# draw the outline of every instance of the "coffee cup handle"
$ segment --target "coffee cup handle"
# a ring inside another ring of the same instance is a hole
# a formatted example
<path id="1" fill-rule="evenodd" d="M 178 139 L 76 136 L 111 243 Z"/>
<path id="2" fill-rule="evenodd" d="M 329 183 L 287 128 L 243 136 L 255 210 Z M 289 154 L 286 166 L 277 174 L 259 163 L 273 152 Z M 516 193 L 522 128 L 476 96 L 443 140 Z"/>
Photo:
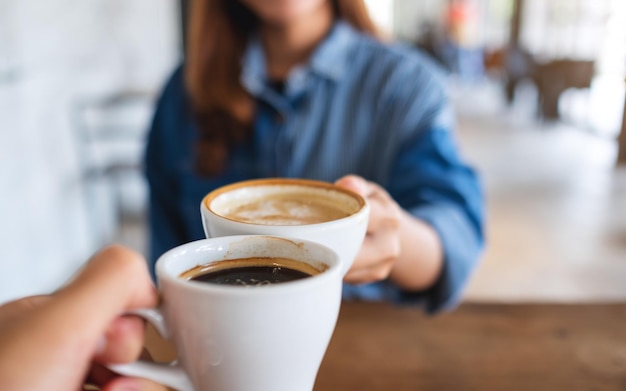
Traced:
<path id="1" fill-rule="evenodd" d="M 125 364 L 110 364 L 106 366 L 114 372 L 124 376 L 138 377 L 147 379 L 175 389 L 179 391 L 195 391 L 193 386 L 189 378 L 181 366 L 175 361 L 168 363 L 155 363 L 139 360 L 134 362 Z M 146 308 L 129 311 L 125 314 L 140 316 L 153 325 L 160 335 L 167 340 L 170 337 L 161 312 L 158 308 Z"/>

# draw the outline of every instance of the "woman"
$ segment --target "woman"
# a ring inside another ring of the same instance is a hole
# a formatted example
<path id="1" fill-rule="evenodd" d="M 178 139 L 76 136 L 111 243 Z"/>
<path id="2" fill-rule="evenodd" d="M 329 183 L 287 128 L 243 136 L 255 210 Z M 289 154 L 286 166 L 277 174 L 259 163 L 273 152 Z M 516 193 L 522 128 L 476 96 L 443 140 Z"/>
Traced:
<path id="1" fill-rule="evenodd" d="M 367 238 L 347 277 L 343 297 L 418 303 L 429 312 L 454 307 L 483 247 L 483 201 L 476 174 L 459 159 L 453 140 L 453 120 L 440 77 L 431 62 L 414 51 L 382 44 L 361 0 L 195 0 L 192 4 L 186 63 L 170 78 L 158 105 L 148 143 L 146 166 L 151 194 L 151 236 L 153 260 L 166 250 L 187 241 L 204 237 L 198 207 L 203 196 L 214 188 L 235 181 L 263 177 L 300 177 L 332 181 L 365 195 L 372 206 Z"/>

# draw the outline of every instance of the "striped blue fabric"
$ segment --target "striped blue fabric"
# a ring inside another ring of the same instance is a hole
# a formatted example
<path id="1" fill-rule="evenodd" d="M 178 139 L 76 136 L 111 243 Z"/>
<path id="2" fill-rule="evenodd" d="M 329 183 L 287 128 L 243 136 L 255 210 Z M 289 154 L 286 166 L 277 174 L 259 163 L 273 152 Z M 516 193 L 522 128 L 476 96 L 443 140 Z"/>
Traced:
<path id="1" fill-rule="evenodd" d="M 413 48 L 387 45 L 356 31 L 347 24 L 339 21 L 313 54 L 309 62 L 293 70 L 279 91 L 267 77 L 263 50 L 258 40 L 252 39 L 243 58 L 242 85 L 257 101 L 253 138 L 232 152 L 226 172 L 216 178 L 200 178 L 191 170 L 193 142 L 197 136 L 184 87 L 181 69 L 176 71 L 166 87 L 159 102 L 148 141 L 146 172 L 150 187 L 150 217 L 152 262 L 166 250 L 179 244 L 204 237 L 198 207 L 205 194 L 216 187 L 239 180 L 266 177 L 299 177 L 333 181 L 347 174 L 356 174 L 382 185 L 403 208 L 432 225 L 441 236 L 445 252 L 444 272 L 435 286 L 424 292 L 403 292 L 387 281 L 359 286 L 344 286 L 345 299 L 390 300 L 421 305 L 429 312 L 451 308 L 457 303 L 465 285 L 479 259 L 483 246 L 483 196 L 477 175 L 460 157 L 454 138 L 454 115 L 445 93 L 444 76 L 428 58 Z"/>

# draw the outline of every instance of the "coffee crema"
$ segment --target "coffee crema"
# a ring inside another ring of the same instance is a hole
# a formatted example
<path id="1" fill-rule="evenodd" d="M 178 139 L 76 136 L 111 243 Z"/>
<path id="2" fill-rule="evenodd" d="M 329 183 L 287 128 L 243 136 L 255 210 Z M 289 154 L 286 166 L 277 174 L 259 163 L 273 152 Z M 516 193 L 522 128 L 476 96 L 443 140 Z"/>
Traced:
<path id="1" fill-rule="evenodd" d="M 209 211 L 230 220 L 249 224 L 285 226 L 305 225 L 322 223 L 346 218 L 358 212 L 363 206 L 365 201 L 357 194 L 328 183 L 304 180 L 255 180 L 238 183 L 220 188 L 206 196 L 203 202 Z"/>
<path id="2" fill-rule="evenodd" d="M 324 199 L 320 197 L 316 197 L 305 193 L 290 193 L 288 194 L 272 194 L 258 198 L 224 211 L 223 216 L 232 220 L 256 224 L 273 225 L 292 225 L 315 224 L 335 220 L 349 216 L 349 213 Z"/>
<path id="3" fill-rule="evenodd" d="M 188 280 L 211 284 L 224 285 L 244 286 L 248 287 L 270 285 L 298 280 L 316 275 L 323 272 L 310 264 L 287 258 L 253 257 L 247 258 L 219 261 L 203 265 L 199 265 L 182 273 L 179 277 Z"/>

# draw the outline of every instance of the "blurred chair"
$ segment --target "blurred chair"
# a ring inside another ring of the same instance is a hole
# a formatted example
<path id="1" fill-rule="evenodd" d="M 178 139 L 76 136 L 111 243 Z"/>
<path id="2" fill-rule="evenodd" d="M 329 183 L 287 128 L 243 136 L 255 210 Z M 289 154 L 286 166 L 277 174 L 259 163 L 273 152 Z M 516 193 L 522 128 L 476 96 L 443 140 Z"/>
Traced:
<path id="1" fill-rule="evenodd" d="M 96 248 L 112 241 L 118 233 L 121 224 L 131 219 L 144 218 L 146 202 L 146 188 L 142 174 L 142 157 L 155 97 L 153 93 L 141 91 L 124 91 L 113 95 L 96 97 L 85 97 L 78 99 L 73 107 L 73 122 L 76 135 L 76 142 L 87 215 L 92 232 L 93 241 Z"/>
<path id="2" fill-rule="evenodd" d="M 516 86 L 524 80 L 529 80 L 536 86 L 539 100 L 539 116 L 548 120 L 560 118 L 558 107 L 560 95 L 569 88 L 590 88 L 595 68 L 595 61 L 581 60 L 557 59 L 546 62 L 539 62 L 529 53 L 520 47 L 512 46 L 490 53 L 486 58 L 487 67 L 491 73 L 496 73 L 503 77 L 506 98 L 509 105 L 514 102 Z"/>
<path id="3" fill-rule="evenodd" d="M 545 63 L 536 63 L 534 69 L 533 78 L 538 90 L 540 113 L 544 119 L 559 119 L 559 115 L 558 104 L 560 95 L 567 89 L 572 88 L 590 88 L 594 72 L 594 61 L 570 60 L 555 60 Z"/>

